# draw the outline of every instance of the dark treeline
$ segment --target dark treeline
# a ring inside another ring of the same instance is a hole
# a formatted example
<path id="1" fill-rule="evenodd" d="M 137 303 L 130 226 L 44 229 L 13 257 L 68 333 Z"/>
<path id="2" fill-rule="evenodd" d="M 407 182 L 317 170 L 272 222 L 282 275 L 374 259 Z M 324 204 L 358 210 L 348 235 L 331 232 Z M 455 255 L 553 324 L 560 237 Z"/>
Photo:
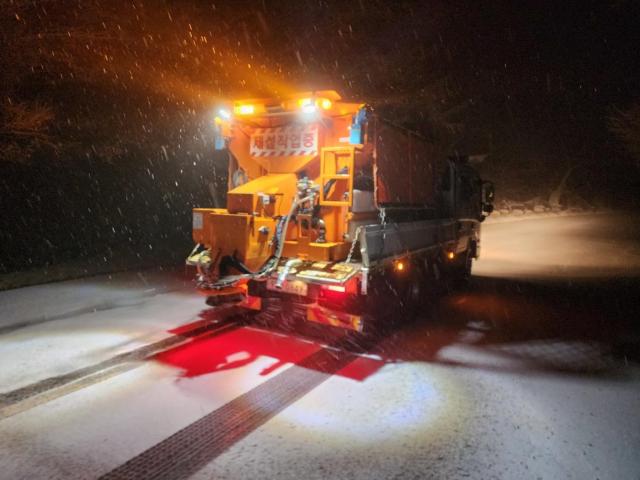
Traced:
<path id="1" fill-rule="evenodd" d="M 0 217 L 1 273 L 50 265 L 71 260 L 112 261 L 114 256 L 124 255 L 133 260 L 153 258 L 156 262 L 175 263 L 183 259 L 191 247 L 191 207 L 222 205 L 226 188 L 225 158 L 210 153 L 206 156 L 194 153 L 177 155 L 170 149 L 162 149 L 151 158 L 148 152 L 129 152 L 129 158 L 121 158 L 116 165 L 94 158 L 65 158 L 64 162 L 38 157 L 28 164 L 0 163 L 0 195 L 3 213 Z"/>

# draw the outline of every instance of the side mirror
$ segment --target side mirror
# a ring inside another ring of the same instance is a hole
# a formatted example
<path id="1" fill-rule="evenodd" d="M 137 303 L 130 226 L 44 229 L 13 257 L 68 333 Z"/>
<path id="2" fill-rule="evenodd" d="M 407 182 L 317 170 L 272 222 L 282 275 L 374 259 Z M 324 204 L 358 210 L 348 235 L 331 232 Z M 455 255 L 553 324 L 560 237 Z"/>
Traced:
<path id="1" fill-rule="evenodd" d="M 363 138 L 362 125 L 353 123 L 350 130 L 349 143 L 352 145 L 358 145 L 363 143 Z"/>
<path id="2" fill-rule="evenodd" d="M 350 129 L 349 143 L 353 145 L 364 144 L 364 127 L 368 119 L 369 112 L 369 108 L 365 106 L 358 111 L 352 118 L 352 123 Z"/>
<path id="3" fill-rule="evenodd" d="M 214 150 L 218 151 L 223 150 L 227 148 L 227 141 L 228 137 L 225 134 L 224 129 L 222 125 L 215 125 L 213 130 Z"/>
<path id="4" fill-rule="evenodd" d="M 213 128 L 213 132 L 214 150 L 219 151 L 224 150 L 228 147 L 228 143 L 232 135 L 232 127 L 230 121 L 231 118 L 229 113 L 225 114 L 229 117 L 217 116 L 214 119 Z"/>
<path id="5" fill-rule="evenodd" d="M 493 183 L 489 181 L 484 181 L 482 184 L 482 195 L 483 203 L 493 203 L 495 195 L 495 189 Z"/>
<path id="6" fill-rule="evenodd" d="M 495 196 L 495 189 L 493 183 L 488 181 L 482 182 L 482 211 L 487 215 L 491 214 L 494 210 L 494 206 L 493 204 Z"/>

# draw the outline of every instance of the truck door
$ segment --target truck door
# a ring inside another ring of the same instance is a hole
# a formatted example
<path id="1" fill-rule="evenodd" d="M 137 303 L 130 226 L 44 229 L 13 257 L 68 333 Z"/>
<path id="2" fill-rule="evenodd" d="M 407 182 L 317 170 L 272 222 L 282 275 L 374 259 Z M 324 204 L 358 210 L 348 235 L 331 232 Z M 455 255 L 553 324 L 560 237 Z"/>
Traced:
<path id="1" fill-rule="evenodd" d="M 455 183 L 456 187 L 455 198 L 455 212 L 457 218 L 480 220 L 482 216 L 482 183 L 476 172 L 468 166 L 464 165 L 458 165 L 456 169 L 456 178 Z"/>
<path id="2" fill-rule="evenodd" d="M 456 168 L 455 163 L 448 159 L 440 181 L 440 218 L 450 218 L 455 216 L 456 212 Z"/>

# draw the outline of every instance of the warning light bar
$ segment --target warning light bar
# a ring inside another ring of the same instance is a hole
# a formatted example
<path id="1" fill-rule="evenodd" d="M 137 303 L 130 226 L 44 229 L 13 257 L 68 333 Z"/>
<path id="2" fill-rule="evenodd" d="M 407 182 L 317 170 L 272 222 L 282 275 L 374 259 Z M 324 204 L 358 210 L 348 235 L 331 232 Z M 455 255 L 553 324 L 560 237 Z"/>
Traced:
<path id="1" fill-rule="evenodd" d="M 234 107 L 234 113 L 237 115 L 251 115 L 255 113 L 256 111 L 256 106 L 252 104 L 239 104 L 235 106 Z"/>
<path id="2" fill-rule="evenodd" d="M 330 109 L 332 106 L 332 101 L 327 98 L 302 98 L 298 100 L 298 105 L 304 113 L 313 113 L 319 108 L 326 110 Z"/>
<path id="3" fill-rule="evenodd" d="M 264 115 L 286 115 L 296 113 L 302 113 L 312 116 L 323 111 L 328 111 L 341 108 L 340 97 L 336 92 L 330 91 L 323 91 L 321 92 L 310 92 L 302 93 L 301 96 L 295 96 L 287 98 L 252 98 L 240 99 L 233 101 L 233 110 L 217 113 L 224 120 L 232 120 L 231 112 L 236 117 L 246 117 Z"/>

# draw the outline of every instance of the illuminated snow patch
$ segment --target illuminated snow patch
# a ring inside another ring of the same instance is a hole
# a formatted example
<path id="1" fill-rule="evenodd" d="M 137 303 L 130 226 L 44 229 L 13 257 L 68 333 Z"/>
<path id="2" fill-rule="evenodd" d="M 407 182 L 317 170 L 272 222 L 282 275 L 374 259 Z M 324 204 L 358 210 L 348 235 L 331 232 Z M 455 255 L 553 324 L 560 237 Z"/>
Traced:
<path id="1" fill-rule="evenodd" d="M 308 440 L 315 435 L 330 435 L 341 443 L 347 440 L 367 443 L 422 430 L 435 422 L 444 406 L 443 397 L 430 377 L 425 375 L 417 365 L 408 363 L 383 368 L 380 372 L 364 382 L 357 382 L 337 376 L 333 377 L 310 394 L 286 409 L 281 415 L 281 419 L 290 424 Z"/>

